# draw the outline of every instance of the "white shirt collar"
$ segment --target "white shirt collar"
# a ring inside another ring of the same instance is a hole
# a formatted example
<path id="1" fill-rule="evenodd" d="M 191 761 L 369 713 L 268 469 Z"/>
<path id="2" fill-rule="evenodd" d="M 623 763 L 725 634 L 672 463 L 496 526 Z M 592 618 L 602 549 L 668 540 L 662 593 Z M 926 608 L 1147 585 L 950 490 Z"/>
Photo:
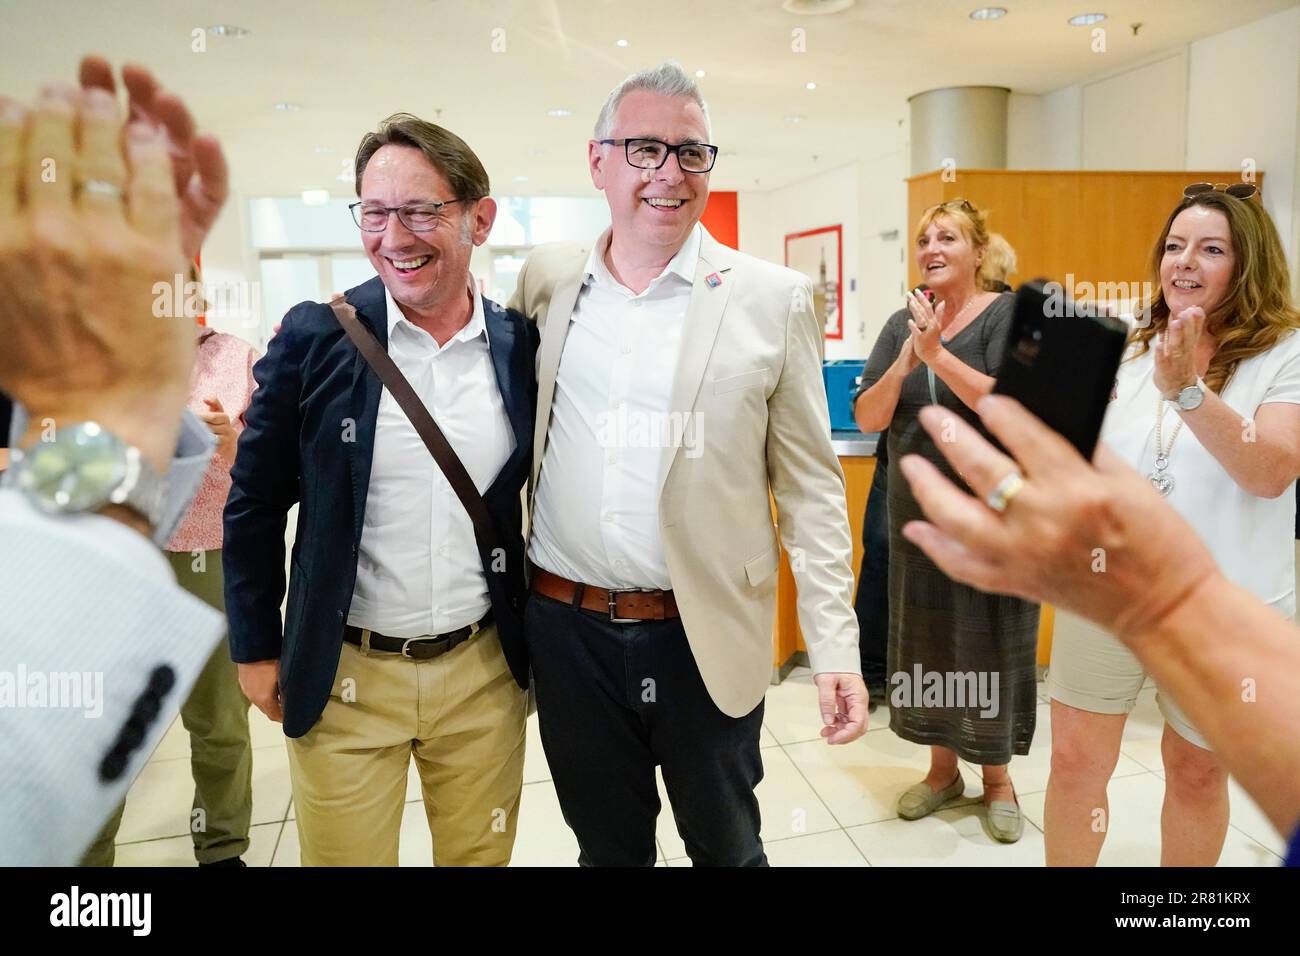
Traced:
<path id="1" fill-rule="evenodd" d="M 468 322 L 441 348 L 445 349 L 453 343 L 470 341 L 480 335 L 487 337 L 487 330 L 482 296 L 478 294 L 472 275 L 468 275 L 467 290 L 473 302 L 473 312 Z M 388 333 L 391 341 L 396 329 L 404 327 L 410 332 L 428 335 L 416 326 L 407 319 L 385 285 Z"/>
<path id="2" fill-rule="evenodd" d="M 657 285 L 666 275 L 675 275 L 693 285 L 702 242 L 702 227 L 696 221 L 682 246 L 669 262 L 661 274 L 652 281 L 651 286 Z M 584 281 L 595 281 L 604 286 L 624 288 L 610 273 L 605 262 L 605 254 L 612 237 L 612 225 L 597 240 L 588 257 L 584 270 Z"/>

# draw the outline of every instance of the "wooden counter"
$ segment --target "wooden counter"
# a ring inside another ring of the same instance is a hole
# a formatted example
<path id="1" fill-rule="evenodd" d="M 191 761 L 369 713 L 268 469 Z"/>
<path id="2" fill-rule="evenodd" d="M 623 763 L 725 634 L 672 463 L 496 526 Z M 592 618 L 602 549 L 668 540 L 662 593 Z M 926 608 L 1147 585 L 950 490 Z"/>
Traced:
<path id="1" fill-rule="evenodd" d="M 806 663 L 806 648 L 797 617 L 795 580 L 783 547 L 778 582 L 774 639 L 773 683 L 778 683 L 793 667 Z M 863 555 L 862 534 L 867 502 L 876 466 L 873 441 L 867 446 L 871 453 L 841 453 L 839 459 L 845 475 L 847 506 L 853 545 L 853 565 L 855 593 Z M 1038 664 L 1044 668 L 1050 658 L 1053 612 L 1049 605 L 1044 605 L 1040 621 L 1038 649 Z"/>

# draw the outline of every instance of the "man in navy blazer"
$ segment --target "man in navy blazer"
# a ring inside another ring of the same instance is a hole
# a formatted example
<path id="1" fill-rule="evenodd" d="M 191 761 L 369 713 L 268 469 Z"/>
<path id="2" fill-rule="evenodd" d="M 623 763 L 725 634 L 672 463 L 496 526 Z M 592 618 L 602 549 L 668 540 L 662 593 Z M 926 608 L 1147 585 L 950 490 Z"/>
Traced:
<path id="1" fill-rule="evenodd" d="M 231 648 L 246 695 L 270 717 L 284 722 L 303 865 L 395 865 L 410 762 L 416 760 L 438 865 L 503 865 L 510 860 L 522 779 L 528 672 L 520 619 L 525 594 L 521 491 L 530 467 L 535 393 L 532 335 L 522 316 L 476 295 L 468 268 L 472 248 L 486 241 L 496 213 L 486 172 L 469 146 L 450 132 L 408 114 L 396 114 L 363 139 L 356 160 L 358 202 L 351 209 L 377 277 L 346 292 L 346 299 L 415 389 L 484 497 L 499 540 L 493 554 L 480 554 L 468 514 L 401 409 L 345 333 L 330 306 L 306 301 L 290 310 L 253 373 L 259 384 L 241 437 L 225 517 L 225 584 Z M 283 630 L 279 611 L 285 594 L 284 536 L 288 510 L 299 504 Z"/>

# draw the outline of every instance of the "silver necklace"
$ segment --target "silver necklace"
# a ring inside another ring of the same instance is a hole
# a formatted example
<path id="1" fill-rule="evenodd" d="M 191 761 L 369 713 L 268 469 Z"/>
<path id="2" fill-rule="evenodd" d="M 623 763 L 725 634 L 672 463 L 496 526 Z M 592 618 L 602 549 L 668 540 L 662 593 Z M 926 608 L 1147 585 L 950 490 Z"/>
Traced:
<path id="1" fill-rule="evenodd" d="M 958 312 L 949 320 L 949 328 L 953 325 L 977 299 L 979 295 L 978 290 L 975 295 L 971 296 Z"/>
<path id="2" fill-rule="evenodd" d="M 1155 470 L 1147 476 L 1152 486 L 1164 497 L 1169 497 L 1175 485 L 1173 476 L 1168 473 L 1169 455 L 1184 423 L 1181 417 L 1172 432 L 1167 447 L 1163 443 L 1162 425 L 1167 403 L 1162 397 L 1158 401 L 1158 412 L 1156 426 L 1156 447 Z"/>

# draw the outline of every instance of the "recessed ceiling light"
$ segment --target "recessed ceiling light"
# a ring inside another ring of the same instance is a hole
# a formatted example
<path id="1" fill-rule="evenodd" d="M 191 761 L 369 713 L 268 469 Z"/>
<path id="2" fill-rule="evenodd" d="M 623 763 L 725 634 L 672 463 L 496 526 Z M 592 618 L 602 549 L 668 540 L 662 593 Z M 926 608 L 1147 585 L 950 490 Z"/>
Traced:
<path id="1" fill-rule="evenodd" d="M 972 11 L 969 15 L 970 19 L 981 21 L 998 19 L 1006 15 L 1007 11 L 1005 8 L 997 7 L 983 7 Z"/>
<path id="2" fill-rule="evenodd" d="M 1085 26 L 1100 22 L 1106 19 L 1107 15 L 1103 13 L 1088 13 L 1074 16 L 1069 18 L 1068 23 L 1075 26 Z"/>
<path id="3" fill-rule="evenodd" d="M 243 38 L 251 35 L 251 30 L 239 26 L 228 24 L 216 24 L 208 27 L 208 32 L 214 36 L 232 38 Z"/>
<path id="4" fill-rule="evenodd" d="M 303 203 L 307 205 L 323 205 L 329 203 L 330 195 L 328 190 L 320 189 L 310 189 L 302 191 L 301 196 Z"/>
<path id="5" fill-rule="evenodd" d="M 519 182 L 523 182 L 528 181 L 529 177 L 523 174 L 514 176 L 514 181 Z"/>
<path id="6" fill-rule="evenodd" d="M 616 46 L 623 48 L 627 47 L 629 44 L 626 39 L 620 39 L 616 41 Z"/>
<path id="7" fill-rule="evenodd" d="M 327 146 L 318 146 L 313 147 L 313 153 L 320 155 L 328 154 L 333 152 L 332 148 Z"/>
<path id="8" fill-rule="evenodd" d="M 785 121 L 792 124 L 797 124 L 805 120 L 805 116 L 797 114 L 791 114 L 784 117 Z"/>
<path id="9" fill-rule="evenodd" d="M 345 169 L 334 178 L 339 181 L 347 183 L 353 183 L 355 180 L 355 172 Z"/>
<path id="10" fill-rule="evenodd" d="M 809 81 L 811 82 L 806 83 L 805 88 L 808 90 L 815 90 L 817 87 L 817 83 Z"/>
<path id="11" fill-rule="evenodd" d="M 783 0 L 782 8 L 788 12 L 803 16 L 829 15 L 843 11 L 854 5 L 857 0 Z"/>
<path id="12" fill-rule="evenodd" d="M 564 108 L 553 108 L 546 111 L 547 116 L 555 118 L 562 118 L 572 116 L 572 111 Z"/>
<path id="13" fill-rule="evenodd" d="M 296 103 L 282 101 L 273 104 L 273 108 L 278 111 L 291 112 L 301 110 L 301 105 Z"/>
<path id="14" fill-rule="evenodd" d="M 695 76 L 698 78 L 704 78 L 706 74 L 704 70 L 700 69 L 700 70 L 695 71 Z"/>

